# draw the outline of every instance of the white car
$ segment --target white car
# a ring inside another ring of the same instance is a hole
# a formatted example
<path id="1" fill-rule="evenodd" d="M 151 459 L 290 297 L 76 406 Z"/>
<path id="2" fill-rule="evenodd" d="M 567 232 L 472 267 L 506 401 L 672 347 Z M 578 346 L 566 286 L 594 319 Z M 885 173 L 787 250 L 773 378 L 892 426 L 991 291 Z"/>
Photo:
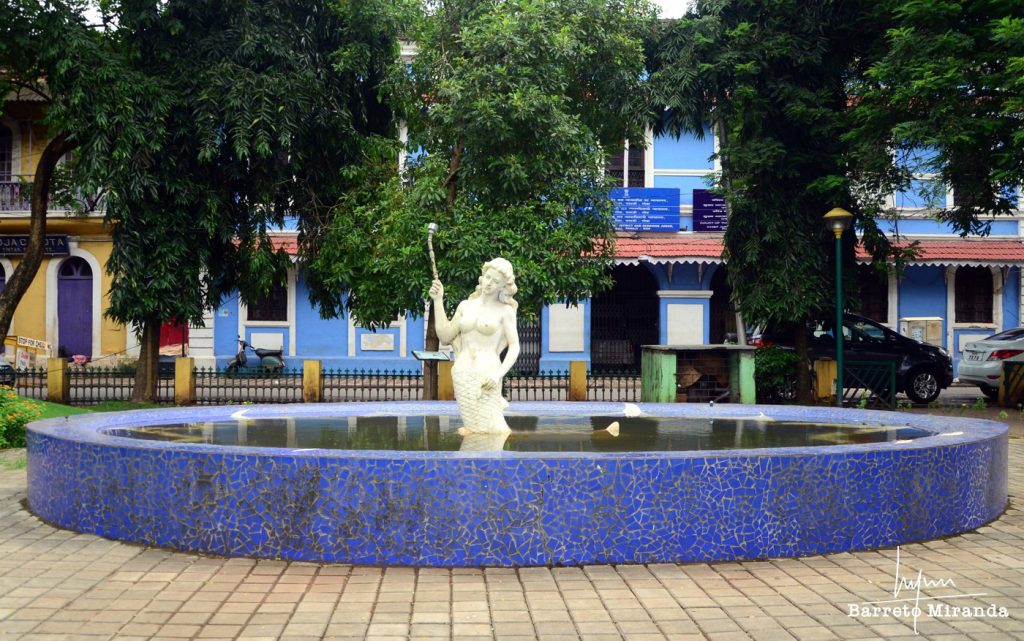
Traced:
<path id="1" fill-rule="evenodd" d="M 966 343 L 958 369 L 958 377 L 960 382 L 979 386 L 982 392 L 990 399 L 997 399 L 1003 371 L 1003 362 L 1007 360 L 1016 361 L 1024 361 L 1024 327 L 1018 327 L 988 337 L 982 340 Z"/>

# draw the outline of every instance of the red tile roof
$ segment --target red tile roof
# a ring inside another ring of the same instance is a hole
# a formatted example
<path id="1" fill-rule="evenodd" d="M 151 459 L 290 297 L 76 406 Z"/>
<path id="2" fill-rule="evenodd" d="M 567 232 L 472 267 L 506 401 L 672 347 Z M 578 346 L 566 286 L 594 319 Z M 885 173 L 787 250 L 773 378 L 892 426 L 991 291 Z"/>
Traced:
<path id="1" fill-rule="evenodd" d="M 1024 263 L 1024 242 L 1015 240 L 973 239 L 960 239 L 938 240 L 918 240 L 919 253 L 913 263 L 942 264 L 1009 264 Z M 857 246 L 857 259 L 866 260 L 870 257 L 862 246 Z M 902 247 L 908 245 L 908 241 L 899 243 Z"/>
<path id="2" fill-rule="evenodd" d="M 285 235 L 271 235 L 270 238 L 272 245 L 275 250 L 284 249 L 291 256 L 297 255 L 298 250 L 297 235 L 293 234 L 287 234 Z"/>
<path id="3" fill-rule="evenodd" d="M 645 237 L 639 238 L 621 237 L 616 240 L 615 258 L 622 262 L 637 262 L 642 257 L 653 262 L 720 262 L 724 244 L 721 236 L 690 235 L 684 236 L 669 235 L 661 237 Z M 919 241 L 919 254 L 914 263 L 922 264 L 990 264 L 995 265 L 1024 263 L 1024 241 L 997 239 L 929 239 Z M 297 253 L 297 238 L 295 234 L 276 234 L 271 237 L 275 249 L 282 248 L 291 256 Z M 870 257 L 861 245 L 857 247 L 857 259 L 865 261 Z"/>
<path id="4" fill-rule="evenodd" d="M 699 262 L 720 262 L 723 249 L 723 239 L 719 236 L 667 236 L 663 237 L 631 238 L 621 237 L 616 239 L 615 258 L 621 260 L 639 259 L 641 257 L 660 259 L 652 262 L 662 262 L 666 259 L 688 259 L 691 263 L 698 259 L 712 259 Z"/>

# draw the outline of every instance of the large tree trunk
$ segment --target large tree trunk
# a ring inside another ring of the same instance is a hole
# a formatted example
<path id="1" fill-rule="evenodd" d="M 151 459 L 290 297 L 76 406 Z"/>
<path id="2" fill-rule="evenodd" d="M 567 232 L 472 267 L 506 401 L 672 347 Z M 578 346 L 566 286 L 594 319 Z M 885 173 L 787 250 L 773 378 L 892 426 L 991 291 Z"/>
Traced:
<path id="1" fill-rule="evenodd" d="M 41 264 L 45 247 L 46 223 L 50 187 L 53 173 L 60 159 L 69 151 L 76 146 L 67 139 L 66 134 L 61 133 L 49 142 L 42 153 L 36 167 L 31 197 L 31 212 L 28 244 L 24 255 L 0 294 L 0 338 L 7 335 L 15 312 L 23 296 L 33 281 Z"/>
<path id="2" fill-rule="evenodd" d="M 159 349 L 161 320 L 153 317 L 144 320 L 140 353 L 137 367 L 134 386 L 130 400 L 136 403 L 149 402 L 157 402 L 157 390 L 159 358 Z"/>
<path id="3" fill-rule="evenodd" d="M 423 395 L 423 400 L 438 400 L 438 368 L 437 361 L 432 361 L 428 360 L 423 362 L 424 368 Z M 428 318 L 426 335 L 425 340 L 425 351 L 437 351 L 439 348 L 439 339 L 436 332 L 435 323 L 435 315 L 432 306 L 428 313 Z"/>
<path id="4" fill-rule="evenodd" d="M 797 365 L 797 402 L 801 405 L 812 405 L 814 401 L 811 385 L 810 371 L 808 366 L 809 360 L 809 351 L 807 326 L 805 322 L 799 322 L 796 327 L 794 333 L 794 348 L 799 358 Z"/>

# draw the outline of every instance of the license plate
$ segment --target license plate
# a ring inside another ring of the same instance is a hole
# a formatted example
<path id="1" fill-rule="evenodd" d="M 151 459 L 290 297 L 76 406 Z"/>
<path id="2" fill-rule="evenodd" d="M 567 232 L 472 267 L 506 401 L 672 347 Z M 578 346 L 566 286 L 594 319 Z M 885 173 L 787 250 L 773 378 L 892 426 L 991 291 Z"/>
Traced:
<path id="1" fill-rule="evenodd" d="M 965 351 L 966 360 L 975 361 L 981 361 L 983 356 L 982 352 Z"/>

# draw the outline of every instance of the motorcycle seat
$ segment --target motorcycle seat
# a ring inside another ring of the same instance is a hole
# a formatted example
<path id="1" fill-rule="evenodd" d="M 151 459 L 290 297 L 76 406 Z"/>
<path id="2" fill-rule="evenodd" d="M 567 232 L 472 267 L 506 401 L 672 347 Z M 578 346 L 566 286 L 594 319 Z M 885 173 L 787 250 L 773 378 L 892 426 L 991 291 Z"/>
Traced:
<path id="1" fill-rule="evenodd" d="M 254 348 L 253 350 L 257 356 L 261 359 L 268 356 L 281 357 L 283 353 L 283 349 L 273 350 L 258 348 Z"/>

